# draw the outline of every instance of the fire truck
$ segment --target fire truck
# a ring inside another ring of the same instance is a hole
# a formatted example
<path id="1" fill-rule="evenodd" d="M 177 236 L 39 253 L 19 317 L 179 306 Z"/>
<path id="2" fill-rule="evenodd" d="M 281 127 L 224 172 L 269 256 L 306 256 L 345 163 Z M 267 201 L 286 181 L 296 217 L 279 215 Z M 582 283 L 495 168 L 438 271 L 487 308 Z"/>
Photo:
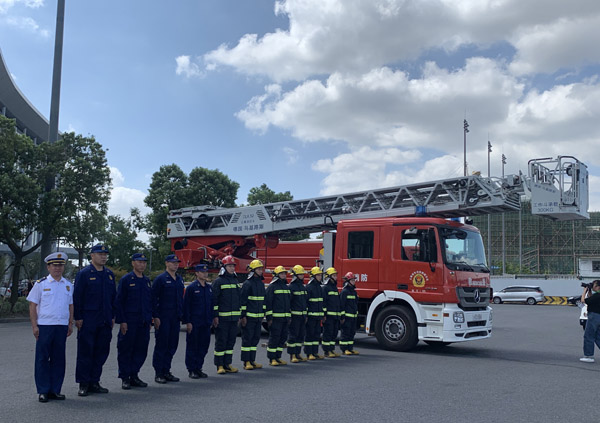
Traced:
<path id="1" fill-rule="evenodd" d="M 357 275 L 356 291 L 359 297 L 359 320 L 368 335 L 374 335 L 384 348 L 402 351 L 410 350 L 420 341 L 435 345 L 484 339 L 492 335 L 492 320 L 490 274 L 482 238 L 478 229 L 462 220 L 466 217 L 519 210 L 523 194 L 530 198 L 533 213 L 555 220 L 588 219 L 588 174 L 586 165 L 571 156 L 530 160 L 527 175 L 520 174 L 497 178 L 482 177 L 478 174 L 435 181 L 338 195 L 233 208 L 220 208 L 209 206 L 191 207 L 170 211 L 167 231 L 173 249 L 181 260 L 181 267 L 189 268 L 200 262 L 208 263 L 212 269 L 218 269 L 222 258 L 227 255 L 236 256 L 241 269 L 258 256 L 269 270 L 279 265 L 290 267 L 294 265 L 335 267 L 340 275 L 351 272 Z M 322 239 L 296 242 L 279 241 L 282 237 L 322 232 Z"/>

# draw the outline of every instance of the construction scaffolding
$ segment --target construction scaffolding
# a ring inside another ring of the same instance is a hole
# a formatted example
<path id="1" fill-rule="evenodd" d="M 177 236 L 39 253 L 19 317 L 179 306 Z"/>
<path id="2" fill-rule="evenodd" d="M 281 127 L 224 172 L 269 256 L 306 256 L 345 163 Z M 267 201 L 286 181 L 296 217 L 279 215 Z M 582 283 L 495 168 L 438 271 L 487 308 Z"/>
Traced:
<path id="1" fill-rule="evenodd" d="M 491 252 L 486 252 L 493 274 L 517 273 L 546 274 L 578 274 L 578 262 L 580 258 L 600 258 L 600 212 L 590 212 L 590 220 L 555 221 L 531 214 L 531 203 L 527 201 L 522 203 L 522 212 L 509 212 L 473 217 L 473 223 L 481 232 L 486 248 L 488 244 L 488 217 L 491 221 Z M 502 216 L 504 216 L 504 238 L 505 252 L 504 259 L 505 265 L 503 270 L 503 260 L 502 247 L 503 243 Z"/>

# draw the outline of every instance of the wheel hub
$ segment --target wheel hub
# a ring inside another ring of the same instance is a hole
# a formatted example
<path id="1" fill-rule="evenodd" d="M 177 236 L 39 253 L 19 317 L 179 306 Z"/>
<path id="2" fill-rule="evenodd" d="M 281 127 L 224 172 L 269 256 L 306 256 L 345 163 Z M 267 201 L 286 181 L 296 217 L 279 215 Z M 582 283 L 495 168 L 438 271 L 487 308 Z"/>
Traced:
<path id="1" fill-rule="evenodd" d="M 401 339 L 405 335 L 406 329 L 405 325 L 401 318 L 397 316 L 391 316 L 385 321 L 384 328 L 384 333 L 387 338 L 392 341 L 397 341 Z"/>

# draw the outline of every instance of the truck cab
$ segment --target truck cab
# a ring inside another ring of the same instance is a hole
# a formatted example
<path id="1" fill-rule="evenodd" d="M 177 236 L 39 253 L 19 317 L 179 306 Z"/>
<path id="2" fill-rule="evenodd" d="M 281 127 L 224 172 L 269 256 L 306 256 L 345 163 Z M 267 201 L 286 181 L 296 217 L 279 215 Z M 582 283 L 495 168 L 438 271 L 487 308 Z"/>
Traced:
<path id="1" fill-rule="evenodd" d="M 409 350 L 420 340 L 437 345 L 491 337 L 490 279 L 481 236 L 476 227 L 439 218 L 412 218 L 383 218 L 340 221 L 337 226 L 333 253 L 334 265 L 341 275 L 350 271 L 357 275 L 357 292 L 360 299 L 359 313 L 365 316 L 365 328 L 367 333 L 375 335 L 384 347 L 397 350 Z"/>

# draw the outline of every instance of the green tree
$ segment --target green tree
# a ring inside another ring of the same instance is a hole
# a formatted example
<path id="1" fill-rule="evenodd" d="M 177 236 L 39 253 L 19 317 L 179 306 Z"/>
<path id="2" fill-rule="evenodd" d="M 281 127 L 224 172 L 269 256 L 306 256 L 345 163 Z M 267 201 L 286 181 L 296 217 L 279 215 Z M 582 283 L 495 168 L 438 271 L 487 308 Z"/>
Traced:
<path id="1" fill-rule="evenodd" d="M 175 164 L 161 166 L 153 175 L 148 194 L 144 201 L 146 205 L 153 210 L 145 219 L 145 228 L 151 236 L 150 240 L 151 248 L 162 258 L 172 250 L 166 232 L 169 211 L 181 208 L 194 206 L 209 205 L 224 207 L 234 207 L 239 184 L 218 170 L 212 170 L 199 167 L 193 169 L 188 176 Z M 162 266 L 161 259 L 153 262 L 158 266 Z"/>
<path id="2" fill-rule="evenodd" d="M 14 255 L 11 303 L 13 308 L 17 301 L 19 277 L 22 266 L 23 258 L 34 251 L 47 239 L 55 240 L 64 234 L 69 223 L 69 217 L 74 215 L 81 204 L 99 204 L 110 188 L 110 177 L 104 152 L 99 144 L 91 137 L 84 137 L 73 134 L 64 134 L 62 139 L 53 144 L 45 143 L 36 146 L 29 137 L 16 133 L 14 120 L 0 116 L 0 241 L 6 244 Z M 26 242 L 35 231 L 41 234 L 36 243 L 29 246 Z M 52 183 L 53 189 L 47 189 L 49 179 Z"/>
<path id="3" fill-rule="evenodd" d="M 247 199 L 248 205 L 254 205 L 263 204 L 293 200 L 293 197 L 290 191 L 276 193 L 271 189 L 264 183 L 259 187 L 254 187 L 250 189 Z"/>
<path id="4" fill-rule="evenodd" d="M 123 269 L 128 269 L 131 261 L 131 256 L 133 253 L 145 250 L 145 245 L 137 239 L 137 234 L 132 219 L 125 219 L 119 216 L 111 216 L 108 217 L 108 225 L 105 232 L 102 236 L 105 244 L 109 251 L 109 257 L 107 263 L 108 266 Z"/>

